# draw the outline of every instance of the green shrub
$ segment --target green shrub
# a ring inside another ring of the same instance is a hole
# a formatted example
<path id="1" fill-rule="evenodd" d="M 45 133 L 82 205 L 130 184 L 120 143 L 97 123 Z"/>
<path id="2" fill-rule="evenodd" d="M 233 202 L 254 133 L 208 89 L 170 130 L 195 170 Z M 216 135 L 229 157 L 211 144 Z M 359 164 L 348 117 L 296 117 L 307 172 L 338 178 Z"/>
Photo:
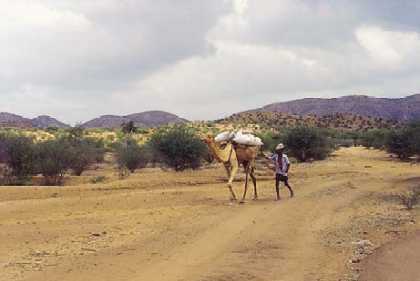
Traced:
<path id="1" fill-rule="evenodd" d="M 2 134 L 0 134 L 0 163 L 6 163 L 7 159 L 8 159 L 7 148 L 7 142 L 5 136 Z"/>
<path id="2" fill-rule="evenodd" d="M 420 201 L 420 189 L 417 187 L 412 187 L 408 192 L 401 194 L 399 194 L 399 198 L 401 202 L 408 210 L 412 210 Z"/>
<path id="3" fill-rule="evenodd" d="M 386 145 L 388 152 L 395 154 L 402 160 L 406 160 L 415 155 L 419 153 L 418 146 L 418 140 L 416 134 L 418 134 L 417 129 L 409 128 L 405 128 L 393 131 L 390 133 L 387 139 Z"/>
<path id="4" fill-rule="evenodd" d="M 206 145 L 202 142 L 193 129 L 183 125 L 177 125 L 172 127 L 162 128 L 155 132 L 149 141 L 148 145 L 151 149 L 154 159 L 164 163 L 177 171 L 179 171 L 190 168 L 194 169 L 199 168 L 202 164 L 202 160 L 206 157 L 207 151 Z"/>
<path id="5" fill-rule="evenodd" d="M 420 154 L 420 121 L 416 121 L 414 122 L 413 122 L 408 125 L 409 135 L 412 141 L 412 147 L 414 151 L 415 154 L 419 156 Z"/>
<path id="6" fill-rule="evenodd" d="M 145 148 L 140 146 L 134 139 L 128 137 L 120 142 L 115 144 L 115 149 L 117 162 L 119 170 L 127 169 L 132 172 L 139 168 L 144 168 L 149 161 L 149 157 L 148 153 Z"/>
<path id="7" fill-rule="evenodd" d="M 62 138 L 63 139 L 50 140 L 37 144 L 37 168 L 39 172 L 44 176 L 44 185 L 61 185 L 65 172 L 70 168 L 70 164 L 73 158 L 71 151 L 71 147 L 69 143 L 66 139 Z"/>
<path id="8" fill-rule="evenodd" d="M 102 141 L 95 141 L 90 139 L 76 138 L 72 139 L 68 140 L 68 151 L 70 159 L 69 164 L 69 168 L 73 170 L 73 171 L 76 176 L 80 176 L 90 165 L 96 162 L 103 162 L 105 150 Z"/>
<path id="9" fill-rule="evenodd" d="M 137 129 L 133 121 L 128 121 L 130 122 L 124 123 L 121 125 L 121 131 L 125 134 L 130 134 L 136 132 Z"/>
<path id="10" fill-rule="evenodd" d="M 84 128 L 79 125 L 75 125 L 77 126 L 66 129 L 68 134 L 68 138 L 82 138 L 85 132 Z"/>
<path id="11" fill-rule="evenodd" d="M 8 135 L 10 136 L 2 135 L 0 138 L 0 153 L 3 163 L 7 164 L 7 169 L 5 169 L 4 180 L 4 184 L 8 184 L 19 185 L 26 184 L 29 178 L 34 174 L 35 170 L 35 146 L 32 139 L 26 137 L 20 136 Z"/>
<path id="12" fill-rule="evenodd" d="M 284 133 L 282 134 L 276 134 L 270 131 L 267 131 L 265 132 L 257 135 L 259 136 L 264 144 L 262 148 L 262 149 L 266 151 L 270 151 L 274 152 L 275 148 L 280 142 L 284 142 L 284 137 L 285 137 Z"/>
<path id="13" fill-rule="evenodd" d="M 330 141 L 326 135 L 322 130 L 312 127 L 302 126 L 298 126 L 287 131 L 284 140 L 286 146 L 291 155 L 300 161 L 304 162 L 310 159 L 319 160 L 325 159 L 332 151 L 332 145 Z"/>
<path id="14" fill-rule="evenodd" d="M 361 134 L 360 140 L 360 144 L 368 148 L 371 148 L 382 149 L 386 146 L 388 138 L 391 132 L 389 130 L 385 129 L 373 129 L 368 131 Z"/>

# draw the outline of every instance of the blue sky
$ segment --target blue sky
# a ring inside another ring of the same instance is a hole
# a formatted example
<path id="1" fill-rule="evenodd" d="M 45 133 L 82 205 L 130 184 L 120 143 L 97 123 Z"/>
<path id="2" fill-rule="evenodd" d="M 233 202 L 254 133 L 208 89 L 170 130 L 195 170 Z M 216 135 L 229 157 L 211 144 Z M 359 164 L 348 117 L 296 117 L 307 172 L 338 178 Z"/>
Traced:
<path id="1" fill-rule="evenodd" d="M 274 102 L 306 97 L 332 97 L 353 94 L 363 94 L 384 97 L 401 97 L 419 92 L 420 60 L 420 1 L 262 0 L 88 0 L 0 0 L 0 111 L 7 111 L 31 117 L 41 114 L 49 114 L 69 123 L 84 121 L 103 114 L 125 114 L 155 109 L 170 111 L 189 119 L 211 119 Z"/>

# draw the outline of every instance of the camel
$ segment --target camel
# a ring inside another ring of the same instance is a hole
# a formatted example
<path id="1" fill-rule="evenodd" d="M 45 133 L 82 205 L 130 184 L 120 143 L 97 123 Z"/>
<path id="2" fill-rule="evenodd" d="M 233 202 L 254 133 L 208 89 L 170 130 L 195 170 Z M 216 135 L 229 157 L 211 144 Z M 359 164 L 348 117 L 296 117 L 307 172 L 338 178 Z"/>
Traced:
<path id="1" fill-rule="evenodd" d="M 256 180 L 255 174 L 256 158 L 260 149 L 260 146 L 250 146 L 228 143 L 223 147 L 216 143 L 211 135 L 204 138 L 204 141 L 207 145 L 215 158 L 219 162 L 223 163 L 227 173 L 228 177 L 228 187 L 231 194 L 231 200 L 237 201 L 235 193 L 232 188 L 232 184 L 235 177 L 238 171 L 239 166 L 243 165 L 245 171 L 246 177 L 244 190 L 242 198 L 240 202 L 244 204 L 248 186 L 248 177 L 250 176 L 253 182 L 254 188 L 254 200 L 258 199 Z"/>

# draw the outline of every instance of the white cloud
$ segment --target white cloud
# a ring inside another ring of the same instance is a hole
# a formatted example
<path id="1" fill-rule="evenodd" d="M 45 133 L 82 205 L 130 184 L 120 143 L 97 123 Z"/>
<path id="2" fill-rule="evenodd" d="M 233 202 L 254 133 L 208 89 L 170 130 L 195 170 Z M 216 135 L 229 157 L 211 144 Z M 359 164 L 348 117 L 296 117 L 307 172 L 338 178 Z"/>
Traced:
<path id="1" fill-rule="evenodd" d="M 8 30 L 17 31 L 13 29 L 29 28 L 31 29 L 40 27 L 43 28 L 59 29 L 76 28 L 84 28 L 90 25 L 89 20 L 82 14 L 76 13 L 69 10 L 60 10 L 49 7 L 34 1 L 7 1 L 7 5 L 5 3 L 0 11 L 0 16 L 5 24 L 1 27 Z"/>
<path id="2" fill-rule="evenodd" d="M 386 96 L 399 96 L 416 92 L 416 82 L 420 72 L 419 6 L 416 1 L 380 2 L 375 1 L 277 0 L 223 0 L 201 1 L 143 0 L 60 1 L 54 0 L 0 0 L 0 111 L 11 111 L 30 116 L 42 113 L 52 114 L 70 122 L 82 121 L 106 113 L 122 114 L 150 109 L 163 109 L 194 119 L 217 118 L 227 114 L 277 101 L 303 97 L 330 96 L 358 93 Z"/>
<path id="3" fill-rule="evenodd" d="M 357 29 L 355 33 L 357 39 L 361 46 L 366 49 L 366 50 L 373 59 L 382 64 L 390 66 L 398 67 L 407 62 L 418 55 L 420 51 L 420 37 L 418 33 L 414 32 L 388 31 L 376 26 L 362 26 Z"/>

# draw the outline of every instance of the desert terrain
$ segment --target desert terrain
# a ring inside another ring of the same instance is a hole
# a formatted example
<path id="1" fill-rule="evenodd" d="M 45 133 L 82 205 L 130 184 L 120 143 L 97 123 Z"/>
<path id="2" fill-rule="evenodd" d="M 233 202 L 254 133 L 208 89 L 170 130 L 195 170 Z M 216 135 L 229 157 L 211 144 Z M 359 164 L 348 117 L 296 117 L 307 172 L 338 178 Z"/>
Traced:
<path id="1" fill-rule="evenodd" d="M 251 191 L 246 204 L 229 203 L 224 170 L 218 164 L 197 171 L 171 172 L 153 168 L 140 170 L 126 179 L 118 180 L 112 169 L 101 169 L 90 171 L 79 180 L 70 180 L 68 185 L 63 187 L 0 187 L 0 280 L 9 281 L 121 281 L 242 281 L 359 280 L 359 274 L 368 274 L 369 281 L 383 280 L 375 274 L 375 254 L 394 241 L 412 241 L 420 227 L 420 211 L 417 207 L 409 212 L 401 203 L 396 195 L 419 183 L 420 167 L 392 159 L 384 152 L 357 147 L 340 149 L 327 160 L 293 165 L 290 178 L 296 194 L 295 198 L 289 199 L 287 190 L 282 189 L 282 200 L 276 203 L 271 171 L 261 165 L 258 170 L 259 201 L 253 201 Z M 93 184 L 89 179 L 102 175 L 109 176 L 105 182 Z M 242 190 L 241 177 L 234 184 L 238 196 Z"/>

